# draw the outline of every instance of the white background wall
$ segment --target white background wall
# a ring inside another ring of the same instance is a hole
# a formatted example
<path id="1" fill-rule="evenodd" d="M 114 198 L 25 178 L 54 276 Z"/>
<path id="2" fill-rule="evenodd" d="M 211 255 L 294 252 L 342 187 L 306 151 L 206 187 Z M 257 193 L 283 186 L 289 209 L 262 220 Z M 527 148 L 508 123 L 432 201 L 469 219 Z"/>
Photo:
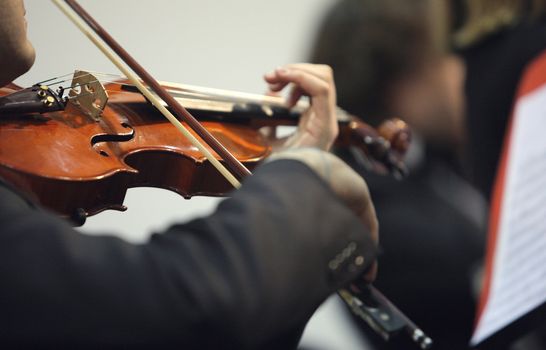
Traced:
<path id="1" fill-rule="evenodd" d="M 222 1 L 205 0 L 183 1 L 167 0 L 142 1 L 130 0 L 80 0 L 81 4 L 153 75 L 161 80 L 258 93 L 265 92 L 266 86 L 261 78 L 263 74 L 279 65 L 292 62 L 305 61 L 316 27 L 333 0 L 230 0 Z M 37 60 L 31 71 L 15 82 L 23 86 L 80 69 L 118 74 L 117 70 L 59 11 L 49 0 L 26 0 L 29 35 L 37 51 Z M 82 230 L 87 233 L 110 232 L 135 242 L 143 241 L 151 232 L 160 230 L 175 222 L 185 221 L 194 217 L 205 215 L 214 209 L 218 199 L 195 198 L 188 201 L 171 192 L 155 189 L 141 188 L 129 190 L 125 203 L 129 209 L 123 213 L 109 211 L 88 219 Z M 332 306 L 323 308 L 311 323 L 304 339 L 304 344 L 312 344 L 318 349 L 362 349 L 362 345 L 344 319 L 340 310 Z"/>

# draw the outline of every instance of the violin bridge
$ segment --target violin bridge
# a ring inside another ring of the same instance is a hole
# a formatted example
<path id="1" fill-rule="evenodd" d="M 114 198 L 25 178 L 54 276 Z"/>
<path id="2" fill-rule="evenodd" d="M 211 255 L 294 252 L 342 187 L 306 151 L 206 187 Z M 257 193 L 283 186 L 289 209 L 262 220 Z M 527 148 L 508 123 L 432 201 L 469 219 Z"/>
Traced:
<path id="1" fill-rule="evenodd" d="M 108 95 L 102 83 L 91 73 L 84 71 L 76 70 L 74 74 L 69 93 L 69 103 L 83 111 L 83 112 L 98 122 L 108 100 Z"/>

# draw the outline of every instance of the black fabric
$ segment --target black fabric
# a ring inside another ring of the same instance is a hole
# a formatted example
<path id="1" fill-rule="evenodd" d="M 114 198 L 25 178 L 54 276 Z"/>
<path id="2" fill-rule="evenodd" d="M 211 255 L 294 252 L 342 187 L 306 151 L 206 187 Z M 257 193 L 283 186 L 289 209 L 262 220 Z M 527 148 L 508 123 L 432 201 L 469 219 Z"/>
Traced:
<path id="1" fill-rule="evenodd" d="M 78 233 L 65 222 L 44 211 L 32 209 L 23 199 L 4 186 L 0 186 L 0 279 L 2 283 L 0 298 L 0 347 L 14 346 L 92 348 L 123 347 L 205 349 L 289 349 L 295 347 L 304 324 L 321 301 L 338 288 L 362 273 L 367 266 L 357 267 L 349 263 L 342 271 L 331 272 L 327 264 L 351 242 L 358 244 L 355 254 L 363 255 L 368 262 L 374 261 L 375 247 L 358 218 L 337 199 L 324 182 L 302 163 L 285 160 L 264 165 L 208 217 L 172 227 L 161 234 L 154 234 L 146 244 L 134 245 L 112 236 L 89 236 Z"/>
<path id="2" fill-rule="evenodd" d="M 429 152 L 424 161 L 416 169 L 411 169 L 409 177 L 399 181 L 390 177 L 371 174 L 353 160 L 352 165 L 366 177 L 380 225 L 382 253 L 378 260 L 379 274 L 374 284 L 414 322 L 433 338 L 435 344 L 434 348 L 459 350 L 467 348 L 475 316 L 475 302 L 472 291 L 472 276 L 481 262 L 485 235 L 479 222 L 467 214 L 463 207 L 473 205 L 474 200 L 482 198 L 456 172 L 445 156 Z M 368 332 L 377 349 L 409 349 L 407 337 L 387 343 Z M 351 162 L 350 154 L 345 154 L 343 158 Z M 485 207 L 482 211 L 485 216 Z"/>
<path id="3" fill-rule="evenodd" d="M 491 194 L 492 186 L 495 176 L 509 116 L 511 112 L 517 87 L 523 71 L 527 64 L 546 48 L 546 20 L 530 24 L 523 24 L 492 36 L 475 46 L 461 52 L 467 65 L 466 95 L 467 101 L 467 114 L 469 138 L 468 158 L 470 167 L 470 177 L 475 184 L 489 199 Z"/>

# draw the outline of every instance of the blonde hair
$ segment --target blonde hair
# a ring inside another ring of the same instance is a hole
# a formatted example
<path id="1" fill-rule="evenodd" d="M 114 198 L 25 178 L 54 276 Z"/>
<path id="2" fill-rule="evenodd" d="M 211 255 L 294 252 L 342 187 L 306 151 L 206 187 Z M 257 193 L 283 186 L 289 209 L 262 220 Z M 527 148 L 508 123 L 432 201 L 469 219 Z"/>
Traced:
<path id="1" fill-rule="evenodd" d="M 546 7 L 545 0 L 466 0 L 467 18 L 463 26 L 454 36 L 454 42 L 457 47 L 466 47 L 475 44 L 487 36 L 505 28 L 513 26 L 527 19 L 534 19 L 544 13 Z"/>
<path id="2" fill-rule="evenodd" d="M 432 48 L 440 52 L 448 52 L 450 44 L 449 35 L 450 24 L 451 18 L 448 16 L 449 12 L 449 8 L 447 0 L 429 0 L 427 3 L 427 11 L 426 18 L 428 21 L 430 36 Z"/>

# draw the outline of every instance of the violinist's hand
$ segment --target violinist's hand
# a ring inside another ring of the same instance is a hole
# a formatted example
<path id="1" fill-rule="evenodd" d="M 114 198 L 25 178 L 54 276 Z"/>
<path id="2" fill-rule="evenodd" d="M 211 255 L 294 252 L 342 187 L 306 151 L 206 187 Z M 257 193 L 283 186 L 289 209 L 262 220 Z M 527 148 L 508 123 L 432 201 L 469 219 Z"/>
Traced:
<path id="1" fill-rule="evenodd" d="M 336 94 L 332 69 L 326 65 L 307 64 L 302 63 L 298 64 L 291 64 L 281 67 L 265 75 L 264 78 L 269 85 L 271 92 L 276 93 L 282 90 L 288 85 L 293 85 L 287 103 L 288 108 L 292 108 L 303 95 L 309 96 L 311 104 L 309 108 L 301 117 L 296 132 L 278 145 L 280 149 L 307 147 L 314 147 L 324 150 L 329 150 L 338 134 L 338 127 L 336 115 Z"/>
<path id="2" fill-rule="evenodd" d="M 368 230 L 374 242 L 378 244 L 378 223 L 373 203 L 372 203 L 368 188 L 363 178 L 359 175 L 349 166 L 335 155 L 315 148 L 294 148 L 275 153 L 269 157 L 267 161 L 272 161 L 278 159 L 293 159 L 298 160 L 306 164 L 326 182 L 337 196 L 354 212 Z M 367 282 L 372 282 L 375 278 L 377 271 L 377 263 L 375 262 L 364 277 Z"/>

